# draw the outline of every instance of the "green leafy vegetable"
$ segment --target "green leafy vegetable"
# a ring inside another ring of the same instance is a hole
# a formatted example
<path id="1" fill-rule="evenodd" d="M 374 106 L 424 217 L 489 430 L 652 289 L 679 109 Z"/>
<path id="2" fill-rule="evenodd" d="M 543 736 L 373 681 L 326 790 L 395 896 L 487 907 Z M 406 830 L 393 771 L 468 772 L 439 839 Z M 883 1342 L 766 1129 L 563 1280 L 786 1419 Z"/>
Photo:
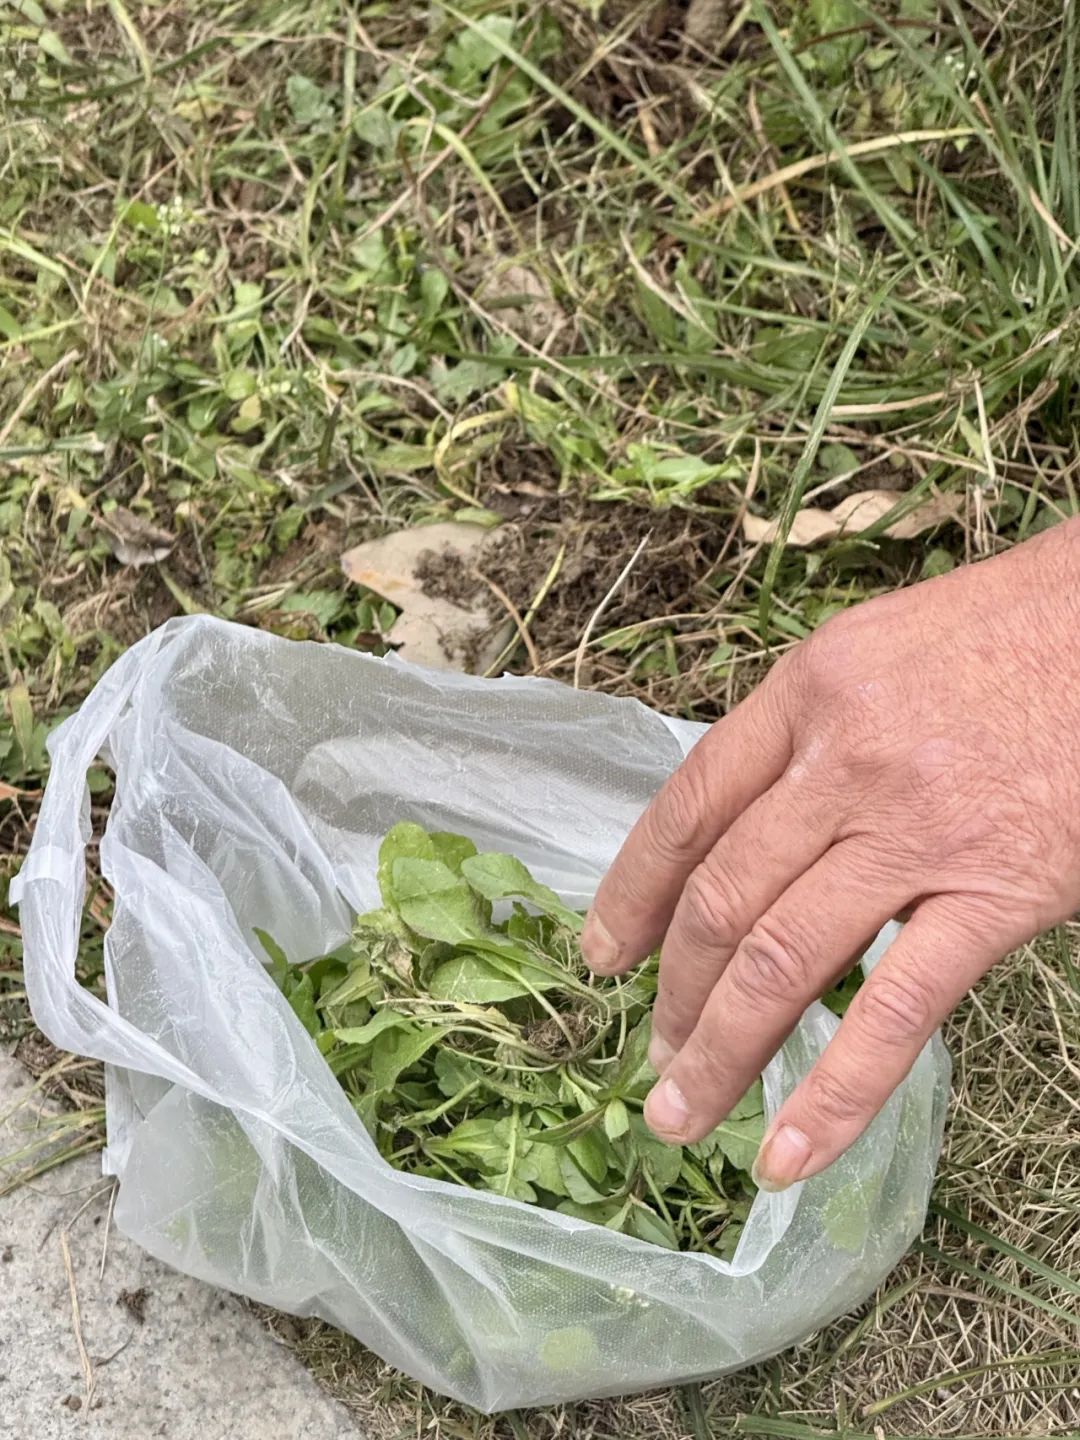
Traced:
<path id="1" fill-rule="evenodd" d="M 513 857 L 479 852 L 466 838 L 404 822 L 390 830 L 380 848 L 377 873 L 383 908 L 357 917 L 350 945 L 295 967 L 268 934 L 256 931 L 274 980 L 340 1082 L 388 1162 L 403 1171 L 482 1189 L 597 1223 L 667 1249 L 705 1249 L 730 1258 L 755 1191 L 749 1172 L 766 1126 L 761 1082 L 757 1082 L 709 1137 L 692 1147 L 668 1147 L 644 1123 L 641 1106 L 656 1077 L 648 1063 L 649 1013 L 656 989 L 656 956 L 625 979 L 597 981 L 587 973 L 578 946 L 582 919 Z M 866 1206 L 845 1202 L 826 1218 L 838 1244 L 855 1246 L 866 1223 Z M 855 991 L 851 982 L 829 996 L 839 1010 Z"/>

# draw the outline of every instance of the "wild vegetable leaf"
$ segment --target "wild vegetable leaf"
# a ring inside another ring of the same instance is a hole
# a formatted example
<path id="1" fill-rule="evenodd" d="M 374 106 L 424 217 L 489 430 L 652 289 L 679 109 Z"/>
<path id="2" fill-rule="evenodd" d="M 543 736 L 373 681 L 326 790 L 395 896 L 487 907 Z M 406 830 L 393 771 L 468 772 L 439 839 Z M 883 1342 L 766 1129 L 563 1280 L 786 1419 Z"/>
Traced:
<path id="1" fill-rule="evenodd" d="M 468 1156 L 490 1172 L 505 1171 L 509 1145 L 506 1122 L 486 1117 L 476 1117 L 462 1122 L 453 1128 L 445 1138 L 428 1142 L 427 1148 L 430 1153 L 447 1157 Z"/>
<path id="2" fill-rule="evenodd" d="M 566 1196 L 567 1192 L 563 1177 L 557 1150 L 551 1146 L 530 1144 L 519 1162 L 518 1173 L 521 1179 L 553 1195 Z"/>
<path id="3" fill-rule="evenodd" d="M 559 1153 L 560 1171 L 565 1189 L 570 1198 L 581 1205 L 591 1205 L 605 1200 L 607 1196 L 593 1184 L 567 1149 Z"/>
<path id="4" fill-rule="evenodd" d="M 289 964 L 286 954 L 271 936 L 264 930 L 254 926 L 253 932 L 271 962 L 270 971 L 271 976 L 279 989 L 283 989 L 289 972 Z"/>
<path id="5" fill-rule="evenodd" d="M 554 891 L 534 880 L 525 866 L 515 857 L 493 853 L 482 853 L 465 860 L 460 871 L 474 889 L 490 902 L 515 897 L 523 899 L 578 934 L 582 925 L 581 917 L 564 905 Z"/>
<path id="6" fill-rule="evenodd" d="M 618 1229 L 622 1228 L 620 1221 L 626 1213 L 626 1205 L 618 1201 L 608 1200 L 591 1203 L 584 1203 L 571 1199 L 567 1199 L 557 1207 L 559 1213 L 591 1223 Z"/>
<path id="7" fill-rule="evenodd" d="M 713 1133 L 721 1151 L 736 1169 L 749 1171 L 755 1160 L 765 1129 L 764 1115 L 751 1115 L 740 1119 L 727 1119 L 717 1126 Z"/>
<path id="8" fill-rule="evenodd" d="M 436 1053 L 434 1061 L 434 1070 L 438 1087 L 443 1096 L 450 1098 L 458 1095 L 476 1080 L 482 1073 L 480 1068 L 470 1063 L 466 1057 L 458 1052 L 442 1047 Z"/>
<path id="9" fill-rule="evenodd" d="M 465 837 L 446 832 L 431 832 L 429 836 L 433 853 L 432 858 L 440 860 L 456 873 L 463 873 L 464 864 L 477 855 L 477 847 L 472 841 Z"/>
<path id="10" fill-rule="evenodd" d="M 435 999 L 475 1005 L 492 1005 L 528 995 L 531 991 L 549 988 L 556 982 L 539 971 L 523 967 L 520 972 L 524 979 L 515 979 L 512 974 L 505 973 L 481 956 L 464 954 L 443 963 L 434 971 L 428 984 L 428 991 Z"/>
<path id="11" fill-rule="evenodd" d="M 644 1078 L 649 1086 L 655 1081 L 656 1075 L 648 1061 L 648 1050 L 651 1034 L 651 1023 L 643 1020 L 631 1033 L 627 1041 L 617 1070 L 608 1091 L 612 1096 L 623 1097 L 633 1092 L 637 1082 Z"/>
<path id="12" fill-rule="evenodd" d="M 727 1118 L 731 1120 L 743 1119 L 752 1116 L 762 1114 L 764 1109 L 764 1099 L 762 1082 L 759 1078 L 731 1110 Z"/>
<path id="13" fill-rule="evenodd" d="M 310 1036 L 316 1036 L 320 1033 L 322 1026 L 316 1010 L 314 986 L 310 974 L 305 974 L 290 987 L 287 996 L 290 1005 Z"/>
<path id="14" fill-rule="evenodd" d="M 679 1248 L 677 1239 L 670 1223 L 645 1205 L 634 1205 L 630 1211 L 628 1228 L 636 1237 L 670 1250 L 675 1250 Z"/>
<path id="15" fill-rule="evenodd" d="M 400 822 L 391 828 L 382 841 L 378 853 L 377 879 L 384 906 L 391 910 L 396 907 L 392 881 L 393 864 L 403 858 L 437 859 L 431 837 L 421 826 L 410 822 Z"/>
<path id="16" fill-rule="evenodd" d="M 598 1364 L 599 1356 L 596 1335 L 589 1329 L 583 1326 L 574 1326 L 548 1332 L 540 1347 L 540 1359 L 547 1369 L 560 1374 L 590 1371 Z"/>
<path id="17" fill-rule="evenodd" d="M 607 1141 L 599 1127 L 594 1128 L 566 1143 L 568 1151 L 588 1178 L 600 1186 L 604 1181 L 613 1158 Z"/>
<path id="18" fill-rule="evenodd" d="M 326 1034 L 334 1036 L 334 1045 L 327 1055 L 328 1064 L 332 1072 L 338 1080 L 366 1064 L 370 1048 L 353 1045 L 343 1045 L 337 1039 L 335 1032 L 326 1031 Z"/>
<path id="19" fill-rule="evenodd" d="M 364 959 L 343 976 L 328 975 L 320 986 L 319 1001 L 320 1008 L 332 1007 L 340 1008 L 354 1003 L 376 993 L 380 983 L 372 978 L 369 963 Z"/>
<path id="20" fill-rule="evenodd" d="M 641 1116 L 632 1116 L 629 1135 L 632 1140 L 632 1152 L 648 1171 L 653 1182 L 662 1192 L 674 1184 L 680 1173 L 683 1161 L 681 1148 L 667 1145 L 653 1137 Z"/>
<path id="21" fill-rule="evenodd" d="M 424 1055 L 440 1038 L 440 1033 L 437 1029 L 426 1030 L 410 1027 L 406 1029 L 385 1030 L 376 1041 L 372 1053 L 372 1074 L 377 1087 L 386 1090 L 392 1088 L 399 1076 L 421 1059 Z"/>
<path id="22" fill-rule="evenodd" d="M 834 987 L 822 996 L 822 1002 L 827 1009 L 837 1016 L 843 1016 L 860 986 L 863 978 L 860 968 L 856 968 L 851 971 Z"/>
<path id="23" fill-rule="evenodd" d="M 597 1105 L 589 1110 L 581 1113 L 564 1122 L 557 1123 L 538 1133 L 536 1137 L 538 1143 L 550 1145 L 562 1145 L 598 1127 L 603 1123 L 607 1106 Z"/>
<path id="24" fill-rule="evenodd" d="M 428 832 L 418 825 L 410 822 L 400 822 L 389 831 L 380 845 L 377 876 L 380 891 L 385 905 L 394 909 L 395 889 L 393 882 L 393 867 L 397 860 L 414 859 L 443 862 L 455 875 L 460 873 L 462 862 L 477 853 L 475 845 L 465 837 L 443 832 Z"/>
<path id="25" fill-rule="evenodd" d="M 629 1116 L 625 1105 L 622 1100 L 616 1098 L 608 1102 L 604 1112 L 604 1128 L 609 1140 L 615 1141 L 622 1137 L 629 1128 Z"/>
<path id="26" fill-rule="evenodd" d="M 823 1217 L 826 1234 L 834 1246 L 850 1254 L 858 1254 L 863 1248 L 869 1236 L 871 1223 L 881 1190 L 881 1181 L 851 1181 L 838 1188 L 830 1197 L 825 1206 Z"/>
<path id="27" fill-rule="evenodd" d="M 561 902 L 514 858 L 478 854 L 468 839 L 405 823 L 392 829 L 379 851 L 379 880 L 385 907 L 357 919 L 349 947 L 294 968 L 265 932 L 258 932 L 274 975 L 384 1156 L 400 1169 L 559 1209 L 662 1246 L 701 1247 L 729 1256 L 747 1210 L 753 1186 L 747 1173 L 765 1125 L 761 1083 L 755 1083 L 711 1136 L 685 1149 L 663 1145 L 645 1126 L 640 1105 L 656 1077 L 647 1060 L 649 1012 L 658 984 L 656 956 L 619 983 L 588 978 Z M 836 1243 L 857 1249 L 865 1237 L 869 1211 L 864 1196 L 834 1202 L 827 1217 Z M 493 903 L 514 901 L 506 921 L 493 921 Z"/>
<path id="28" fill-rule="evenodd" d="M 394 1028 L 405 1029 L 410 1028 L 412 1023 L 406 1015 L 389 1008 L 383 1008 L 362 1026 L 338 1029 L 333 1032 L 338 1042 L 347 1045 L 369 1045 L 387 1029 Z"/>
<path id="29" fill-rule="evenodd" d="M 483 937 L 488 931 L 488 921 L 476 896 L 464 878 L 454 873 L 442 860 L 400 857 L 393 861 L 390 876 L 390 892 L 395 909 L 407 926 L 421 936 L 451 944 L 460 944 Z"/>

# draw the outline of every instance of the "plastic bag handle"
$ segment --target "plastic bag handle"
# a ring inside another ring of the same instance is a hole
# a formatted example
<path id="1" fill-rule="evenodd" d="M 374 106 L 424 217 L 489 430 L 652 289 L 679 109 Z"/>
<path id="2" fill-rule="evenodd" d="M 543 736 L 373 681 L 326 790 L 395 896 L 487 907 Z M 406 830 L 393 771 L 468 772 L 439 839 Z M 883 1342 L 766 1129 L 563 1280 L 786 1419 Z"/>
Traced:
<path id="1" fill-rule="evenodd" d="M 24 975 L 27 994 L 37 1025 L 55 1046 L 128 1069 L 141 1071 L 174 1081 L 209 1098 L 215 1098 L 198 1076 L 173 1055 L 77 982 L 76 966 L 86 883 L 86 847 L 90 837 L 88 772 L 137 689 L 155 653 L 172 638 L 167 625 L 128 650 L 107 672 L 77 713 L 64 722 L 49 739 L 51 769 L 30 848 L 21 868 L 9 886 L 9 902 L 18 906 L 24 945 Z"/>

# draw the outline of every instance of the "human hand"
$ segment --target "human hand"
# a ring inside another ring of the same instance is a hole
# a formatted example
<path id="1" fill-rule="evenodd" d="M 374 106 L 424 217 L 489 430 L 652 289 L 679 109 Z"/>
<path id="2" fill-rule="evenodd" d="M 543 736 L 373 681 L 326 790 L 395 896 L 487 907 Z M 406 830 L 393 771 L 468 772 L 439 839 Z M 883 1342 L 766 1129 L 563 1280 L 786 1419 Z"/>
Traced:
<path id="1" fill-rule="evenodd" d="M 764 684 L 706 734 L 642 815 L 599 889 L 581 939 L 587 961 L 598 974 L 622 974 L 663 942 L 650 1057 L 662 1077 L 646 1101 L 645 1120 L 662 1139 L 689 1144 L 708 1134 L 740 1098 L 796 1025 L 806 1006 L 835 983 L 890 918 L 908 912 L 907 924 L 855 998 L 828 1049 L 773 1119 L 759 1152 L 754 1175 L 765 1189 L 779 1189 L 821 1171 L 856 1140 L 905 1075 L 948 1011 L 1001 956 L 1080 907 L 1080 521 L 1074 519 L 998 557 L 858 606 L 836 617 L 776 664 Z"/>

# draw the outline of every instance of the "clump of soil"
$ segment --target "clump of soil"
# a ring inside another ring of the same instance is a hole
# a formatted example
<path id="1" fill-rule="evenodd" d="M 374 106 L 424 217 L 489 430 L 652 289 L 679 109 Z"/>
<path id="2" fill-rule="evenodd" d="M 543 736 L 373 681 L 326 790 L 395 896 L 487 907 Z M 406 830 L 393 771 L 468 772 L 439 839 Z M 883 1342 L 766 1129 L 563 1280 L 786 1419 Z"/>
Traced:
<path id="1" fill-rule="evenodd" d="M 144 1286 L 134 1290 L 123 1289 L 117 1297 L 117 1306 L 126 1310 L 139 1325 L 145 1323 L 147 1304 L 151 1296 L 151 1291 Z"/>
<path id="2" fill-rule="evenodd" d="M 446 547 L 424 551 L 419 557 L 415 567 L 415 575 L 427 595 L 470 609 L 481 596 L 490 597 L 488 590 L 479 580 L 471 562 L 458 551 Z"/>
<path id="3" fill-rule="evenodd" d="M 531 509 L 493 532 L 475 569 L 450 551 L 431 551 L 418 571 L 426 593 L 468 606 L 492 594 L 477 572 L 501 589 L 523 618 L 536 607 L 527 627 L 540 665 L 535 668 L 521 646 L 509 668 L 572 680 L 580 642 L 601 606 L 588 649 L 578 676 L 580 684 L 638 696 L 655 706 L 709 720 L 730 704 L 731 687 L 709 669 L 708 660 L 724 638 L 715 607 L 729 574 L 721 559 L 731 524 L 730 517 L 703 510 L 603 504 L 570 494 L 550 494 L 533 499 Z M 643 540 L 645 546 L 629 574 L 617 585 L 621 572 Z M 746 688 L 740 675 L 738 695 Z"/>

